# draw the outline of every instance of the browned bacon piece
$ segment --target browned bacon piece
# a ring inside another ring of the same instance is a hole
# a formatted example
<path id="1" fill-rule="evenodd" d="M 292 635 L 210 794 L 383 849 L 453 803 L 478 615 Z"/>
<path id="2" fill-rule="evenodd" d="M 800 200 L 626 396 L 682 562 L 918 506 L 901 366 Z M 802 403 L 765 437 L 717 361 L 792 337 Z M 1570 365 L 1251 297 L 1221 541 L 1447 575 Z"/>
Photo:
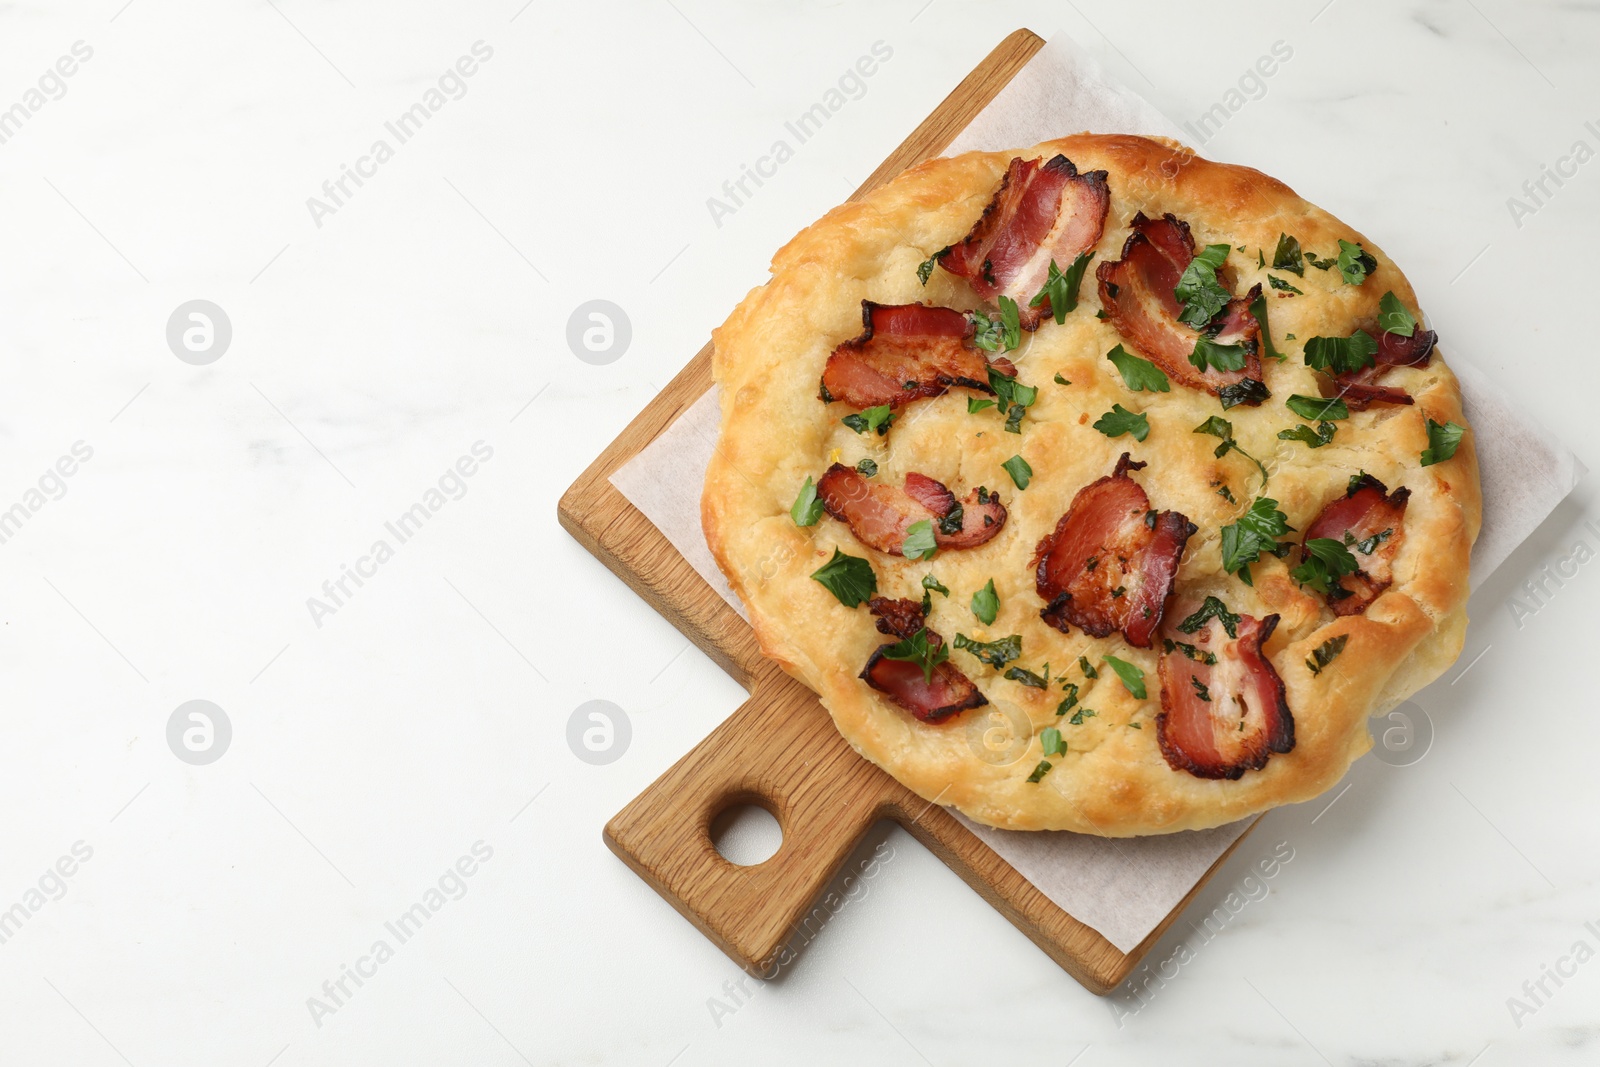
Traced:
<path id="1" fill-rule="evenodd" d="M 839 345 L 827 360 L 821 380 L 823 401 L 837 400 L 859 410 L 887 404 L 896 409 L 916 399 L 941 395 L 953 385 L 992 394 L 988 379 L 989 362 L 980 351 L 967 343 L 974 329 L 966 313 L 947 308 L 919 304 L 885 305 L 863 300 L 863 334 Z M 1015 366 L 1003 358 L 994 360 L 992 366 L 1008 376 L 1015 376 Z"/>
<path id="2" fill-rule="evenodd" d="M 962 503 L 942 483 L 916 472 L 907 473 L 902 489 L 870 479 L 852 467 L 834 463 L 816 484 L 817 495 L 828 515 L 847 524 L 859 542 L 886 554 L 901 554 L 907 530 L 916 521 L 931 520 L 936 545 L 941 549 L 964 549 L 979 546 L 996 536 L 1006 523 L 1007 511 L 996 495 L 983 488 L 974 489 Z"/>
<path id="3" fill-rule="evenodd" d="M 1402 486 L 1390 494 L 1382 482 L 1364 472 L 1351 480 L 1345 496 L 1328 504 L 1306 530 L 1305 540 L 1328 538 L 1345 543 L 1357 560 L 1358 570 L 1339 579 L 1336 593 L 1328 598 L 1329 606 L 1340 616 L 1359 614 L 1393 582 L 1392 563 L 1404 538 L 1403 520 L 1410 490 Z"/>
<path id="4" fill-rule="evenodd" d="M 1052 532 L 1039 542 L 1033 562 L 1038 594 L 1047 604 L 1041 615 L 1046 622 L 1066 633 L 1070 623 L 1099 638 L 1119 630 L 1135 647 L 1148 648 L 1159 624 L 1187 541 L 1198 529 L 1183 515 L 1174 511 L 1153 512 L 1146 493 L 1126 472 L 1144 468 L 1124 453 L 1112 473 L 1081 489 Z"/>
<path id="5" fill-rule="evenodd" d="M 976 685 L 947 660 L 935 667 L 930 678 L 925 675 L 921 666 L 914 661 L 889 659 L 883 654 L 894 645 L 885 643 L 873 652 L 860 676 L 867 684 L 881 692 L 892 702 L 910 712 L 920 721 L 931 723 L 941 722 L 964 710 L 982 706 L 988 702 Z M 919 604 L 915 600 L 873 597 L 868 603 L 879 631 L 906 641 L 927 626 Z M 931 649 L 936 649 L 943 645 L 942 637 L 929 628 L 925 635 Z"/>
<path id="6" fill-rule="evenodd" d="M 1261 620 L 1248 615 L 1211 615 L 1203 620 L 1173 612 L 1162 629 L 1165 651 L 1159 663 L 1162 709 L 1157 718 L 1157 736 L 1162 753 L 1171 767 L 1206 779 L 1238 779 L 1247 771 L 1263 768 L 1272 754 L 1290 752 L 1295 744 L 1294 724 L 1283 681 L 1261 649 L 1280 620 L 1276 613 Z M 1185 608 L 1200 607 L 1191 601 Z"/>
<path id="7" fill-rule="evenodd" d="M 1237 403 L 1259 404 L 1266 396 L 1259 354 L 1259 325 L 1248 307 L 1261 294 L 1258 286 L 1242 297 L 1232 299 L 1216 317 L 1220 327 L 1210 340 L 1221 345 L 1239 345 L 1245 349 L 1244 367 L 1237 371 L 1226 371 L 1209 364 L 1203 373 L 1189 360 L 1201 335 L 1178 320 L 1183 307 L 1173 292 L 1196 252 L 1188 224 L 1169 213 L 1153 220 L 1137 213 L 1119 261 L 1103 263 L 1096 271 L 1101 302 L 1112 325 L 1143 357 L 1157 364 L 1171 379 L 1193 389 L 1211 392 Z"/>
<path id="8" fill-rule="evenodd" d="M 1323 391 L 1326 397 L 1343 399 L 1352 410 L 1365 410 L 1375 403 L 1409 405 L 1414 403 L 1413 398 L 1402 389 L 1377 384 L 1377 380 L 1389 367 L 1427 365 L 1437 341 L 1436 332 L 1417 328 L 1410 337 L 1373 328 L 1364 328 L 1369 336 L 1376 335 L 1377 348 L 1374 364 L 1357 371 L 1333 377 Z"/>
<path id="9" fill-rule="evenodd" d="M 1094 248 L 1102 234 L 1110 199 L 1106 170 L 1079 174 L 1073 162 L 1059 154 L 1048 161 L 1013 159 L 995 195 L 966 238 L 938 258 L 946 271 L 967 281 L 981 298 L 991 301 L 1002 294 L 1017 302 L 1023 328 L 1033 330 L 1051 310 L 1048 297 L 1037 308 L 1029 305 L 1046 283 L 1052 259 L 1063 272 L 1083 253 Z"/>

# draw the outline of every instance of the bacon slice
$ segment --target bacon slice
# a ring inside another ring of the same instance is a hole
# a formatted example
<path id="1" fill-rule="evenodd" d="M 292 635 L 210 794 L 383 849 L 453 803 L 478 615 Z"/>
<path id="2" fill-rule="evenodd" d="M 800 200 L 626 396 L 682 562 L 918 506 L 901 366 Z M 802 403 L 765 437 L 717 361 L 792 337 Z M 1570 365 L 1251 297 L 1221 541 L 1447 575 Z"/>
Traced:
<path id="1" fill-rule="evenodd" d="M 1070 622 L 1093 636 L 1104 637 L 1119 629 L 1131 645 L 1148 649 L 1159 624 L 1187 541 L 1198 529 L 1183 515 L 1174 511 L 1153 512 L 1146 493 L 1126 472 L 1144 468 L 1124 453 L 1112 473 L 1081 489 L 1052 532 L 1039 542 L 1033 561 L 1038 595 L 1047 603 L 1040 617 L 1066 634 Z"/>
<path id="2" fill-rule="evenodd" d="M 910 712 L 920 721 L 931 723 L 943 722 L 961 711 L 986 705 L 988 701 L 974 683 L 947 660 L 934 668 L 931 679 L 925 678 L 922 668 L 916 662 L 887 659 L 883 653 L 894 645 L 885 643 L 873 652 L 860 676 L 868 685 L 881 692 L 892 702 Z M 927 625 L 919 603 L 915 600 L 875 597 L 868 601 L 869 610 L 877 617 L 876 625 L 880 632 L 902 639 L 908 639 Z M 943 645 L 942 637 L 929 628 L 926 638 L 933 649 Z"/>
<path id="3" fill-rule="evenodd" d="M 1331 378 L 1323 390 L 1324 396 L 1342 398 L 1352 410 L 1365 410 L 1375 403 L 1411 405 L 1415 400 L 1401 388 L 1378 385 L 1377 380 L 1389 367 L 1427 365 L 1437 342 L 1437 334 L 1433 331 L 1416 328 L 1410 338 L 1374 328 L 1362 328 L 1370 336 L 1375 336 L 1377 345 L 1373 366 Z"/>
<path id="4" fill-rule="evenodd" d="M 1390 494 L 1382 482 L 1364 472 L 1351 481 L 1345 496 L 1328 504 L 1306 530 L 1304 539 L 1330 538 L 1345 543 L 1357 560 L 1359 570 L 1339 580 L 1336 593 L 1328 597 L 1329 605 L 1338 616 L 1362 613 L 1393 581 L 1392 564 L 1404 537 L 1403 519 L 1410 490 L 1402 486 Z M 1359 545 L 1374 537 L 1378 538 L 1370 552 L 1362 552 Z"/>
<path id="5" fill-rule="evenodd" d="M 887 404 L 896 409 L 916 399 L 941 395 L 954 385 L 993 395 L 988 380 L 989 363 L 981 352 L 966 343 L 974 331 L 967 314 L 953 309 L 917 304 L 885 305 L 863 300 L 863 334 L 839 345 L 827 360 L 821 380 L 823 401 L 837 400 L 859 410 Z M 1015 376 L 1015 366 L 1002 357 L 991 364 L 1007 376 Z"/>
<path id="6" fill-rule="evenodd" d="M 1158 743 L 1170 767 L 1207 779 L 1238 779 L 1247 771 L 1263 768 L 1273 753 L 1288 753 L 1295 745 L 1294 721 L 1286 699 L 1285 684 L 1261 649 L 1280 620 L 1277 614 L 1261 619 L 1239 614 L 1232 637 L 1219 617 L 1211 617 L 1191 635 L 1177 629 L 1186 616 L 1174 611 L 1162 629 L 1166 651 L 1159 662 L 1162 708 L 1156 719 Z"/>
<path id="7" fill-rule="evenodd" d="M 1245 347 L 1244 369 L 1226 372 L 1210 365 L 1203 373 L 1188 360 L 1200 335 L 1177 319 L 1183 308 L 1173 292 L 1196 252 L 1188 224 L 1169 213 L 1155 220 L 1140 213 L 1135 216 L 1120 261 L 1103 263 L 1097 269 L 1100 299 L 1110 322 L 1144 357 L 1155 363 L 1173 380 L 1188 387 L 1235 399 L 1237 403 L 1258 404 L 1267 397 L 1259 354 L 1259 325 L 1248 307 L 1261 293 L 1258 285 L 1244 297 L 1232 299 L 1216 317 L 1214 342 Z"/>
<path id="8" fill-rule="evenodd" d="M 871 480 L 852 467 L 834 463 L 816 484 L 817 494 L 829 516 L 847 524 L 859 542 L 886 554 L 901 555 L 907 529 L 916 521 L 931 520 L 936 544 L 940 549 L 975 548 L 996 536 L 1006 523 L 1007 511 L 996 495 L 979 486 L 960 502 L 944 484 L 917 472 L 907 473 L 903 489 Z"/>
<path id="9" fill-rule="evenodd" d="M 1035 330 L 1044 315 L 1051 313 L 1048 298 L 1037 308 L 1028 305 L 1046 283 L 1052 258 L 1063 272 L 1083 253 L 1095 247 L 1102 235 L 1109 204 L 1108 174 L 1102 170 L 1080 174 L 1071 160 L 1059 154 L 1048 161 L 1013 159 L 996 193 L 966 238 L 939 258 L 944 270 L 967 281 L 981 298 L 991 301 L 1003 294 L 1017 302 L 1023 328 Z"/>

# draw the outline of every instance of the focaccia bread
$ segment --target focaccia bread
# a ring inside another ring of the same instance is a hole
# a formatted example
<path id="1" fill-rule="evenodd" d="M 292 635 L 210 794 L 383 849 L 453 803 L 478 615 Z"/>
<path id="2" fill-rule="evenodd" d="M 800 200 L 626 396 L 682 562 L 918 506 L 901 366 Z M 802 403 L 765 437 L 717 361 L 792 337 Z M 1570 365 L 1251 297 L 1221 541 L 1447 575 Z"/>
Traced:
<path id="1" fill-rule="evenodd" d="M 1023 150 L 934 159 L 828 214 L 777 252 L 769 281 L 752 292 L 713 337 L 723 423 L 701 503 L 706 536 L 768 655 L 817 692 L 851 745 L 920 795 L 992 826 L 1129 836 L 1210 827 L 1324 792 L 1372 744 L 1366 722 L 1435 678 L 1459 655 L 1465 633 L 1469 554 L 1481 521 L 1477 465 L 1459 391 L 1406 279 L 1379 246 L 1259 171 L 1203 160 L 1173 141 L 1085 133 Z"/>

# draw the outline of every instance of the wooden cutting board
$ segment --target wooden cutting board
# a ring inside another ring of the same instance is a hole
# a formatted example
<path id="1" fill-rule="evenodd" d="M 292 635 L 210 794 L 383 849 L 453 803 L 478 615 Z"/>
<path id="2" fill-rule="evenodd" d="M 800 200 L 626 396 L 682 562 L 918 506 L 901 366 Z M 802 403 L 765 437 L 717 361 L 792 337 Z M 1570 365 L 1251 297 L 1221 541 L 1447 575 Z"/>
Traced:
<path id="1" fill-rule="evenodd" d="M 651 522 L 611 485 L 609 477 L 656 438 L 713 385 L 709 342 L 564 494 L 559 504 L 559 521 L 571 534 L 751 692 L 749 701 L 606 824 L 603 839 L 636 873 L 753 976 L 771 976 L 829 881 L 866 831 L 884 818 L 896 820 L 1084 986 L 1103 995 L 1118 986 L 1238 844 L 1237 840 L 1145 941 L 1126 954 L 1048 899 L 944 809 L 912 793 L 848 747 L 813 692 L 761 656 L 750 627 L 707 585 Z M 855 201 L 908 167 L 940 154 L 1045 43 L 1025 28 L 1003 40 L 866 180 L 850 199 Z M 783 840 L 775 855 L 755 866 L 735 866 L 714 849 L 709 830 L 717 815 L 744 802 L 760 805 L 777 817 Z"/>

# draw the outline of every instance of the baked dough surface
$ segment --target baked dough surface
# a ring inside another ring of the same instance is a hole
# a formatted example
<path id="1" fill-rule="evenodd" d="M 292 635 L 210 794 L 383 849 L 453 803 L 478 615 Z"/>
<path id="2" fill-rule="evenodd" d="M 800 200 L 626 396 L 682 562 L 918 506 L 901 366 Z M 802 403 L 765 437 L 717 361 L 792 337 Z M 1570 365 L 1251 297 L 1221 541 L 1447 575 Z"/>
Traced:
<path id="1" fill-rule="evenodd" d="M 1325 448 L 1277 439 L 1277 431 L 1305 422 L 1283 406 L 1289 394 L 1319 395 L 1317 377 L 1302 361 L 1305 338 L 1348 335 L 1390 289 L 1415 311 L 1414 290 L 1380 247 L 1276 181 L 1252 169 L 1206 161 L 1174 143 L 1129 136 L 1081 134 L 1016 152 L 974 153 L 924 162 L 857 202 L 835 208 L 776 253 L 769 282 L 753 290 L 713 337 L 723 425 L 702 498 L 704 528 L 713 553 L 748 611 L 763 652 L 817 692 L 843 735 L 859 752 L 922 796 L 992 826 L 1130 836 L 1211 827 L 1324 792 L 1372 745 L 1366 721 L 1436 678 L 1460 654 L 1465 630 L 1469 554 L 1480 525 L 1481 494 L 1470 428 L 1453 459 L 1422 468 L 1427 419 L 1466 425 L 1458 383 L 1437 349 L 1428 366 L 1390 368 L 1382 381 L 1407 390 L 1417 402 L 1352 411 Z M 1116 633 L 1102 640 L 1045 625 L 1030 561 L 1080 488 L 1109 473 L 1124 450 L 1149 465 L 1135 475 L 1157 509 L 1176 509 L 1199 527 L 1181 561 L 1175 597 L 1217 595 L 1235 612 L 1282 618 L 1265 651 L 1286 684 L 1297 744 L 1236 780 L 1205 780 L 1169 767 L 1156 742 L 1159 649 L 1133 649 Z M 841 407 L 818 401 L 818 378 L 834 346 L 861 333 L 861 300 L 973 308 L 979 303 L 963 282 L 936 269 L 925 288 L 917 278 L 918 263 L 968 234 L 1014 156 L 1050 158 L 1059 151 L 1084 171 L 1107 170 L 1112 202 L 1095 258 L 1064 326 L 1049 319 L 1011 355 L 1022 381 L 1040 390 L 1017 435 L 1004 432 L 993 408 L 969 415 L 963 389 L 908 405 L 885 437 L 856 434 L 840 423 Z M 1105 354 L 1124 339 L 1100 319 L 1093 267 L 1117 259 L 1136 211 L 1156 218 L 1168 211 L 1190 223 L 1197 247 L 1226 241 L 1237 294 L 1266 278 L 1280 232 L 1322 257 L 1337 254 L 1339 238 L 1361 242 L 1379 264 L 1363 285 L 1350 285 L 1334 270 L 1273 271 L 1305 292 L 1285 299 L 1267 289 L 1271 335 L 1286 361 L 1263 360 L 1270 400 L 1222 411 L 1216 397 L 1174 384 L 1169 393 L 1131 392 Z M 991 704 L 938 724 L 922 724 L 857 678 L 872 651 L 887 641 L 864 606 L 851 611 L 811 576 L 837 549 L 872 562 L 881 596 L 920 598 L 922 576 L 933 573 L 951 594 L 934 596 L 928 624 L 949 642 L 960 632 L 980 641 L 1022 635 L 1022 666 L 1072 680 L 1095 715 L 1074 726 L 1055 714 L 1061 691 L 1028 688 L 957 649 L 950 660 L 981 687 Z M 1260 494 L 1272 497 L 1298 532 L 1361 470 L 1411 492 L 1393 584 L 1362 614 L 1339 618 L 1288 575 L 1298 556 L 1255 563 L 1253 589 L 1222 570 L 1218 535 Z M 889 485 L 915 470 L 945 483 L 959 498 L 980 484 L 999 491 L 1011 515 L 1001 534 L 979 547 L 919 562 L 871 551 L 832 517 L 799 529 L 788 514 L 805 478 L 869 457 Z M 1107 668 L 1092 682 L 1076 666 L 1081 655 L 1097 666 L 1108 653 L 1143 668 L 1150 697 L 1135 700 Z M 1090 424 L 1117 403 L 1149 417 L 1148 439 L 1106 438 Z M 1253 463 L 1234 452 L 1215 458 L 1216 438 L 1191 432 L 1213 414 L 1230 420 L 1238 444 L 1271 470 L 1266 490 Z M 1040 783 L 1026 780 L 1041 757 L 1040 730 L 1060 726 L 1069 748 Z M 970 612 L 970 597 L 992 579 L 1002 602 L 996 622 L 986 627 Z M 1314 649 L 1340 634 L 1349 638 L 1341 655 L 1318 675 L 1305 664 Z M 1016 453 L 1035 471 L 1026 491 L 1018 491 L 1000 465 Z"/>

